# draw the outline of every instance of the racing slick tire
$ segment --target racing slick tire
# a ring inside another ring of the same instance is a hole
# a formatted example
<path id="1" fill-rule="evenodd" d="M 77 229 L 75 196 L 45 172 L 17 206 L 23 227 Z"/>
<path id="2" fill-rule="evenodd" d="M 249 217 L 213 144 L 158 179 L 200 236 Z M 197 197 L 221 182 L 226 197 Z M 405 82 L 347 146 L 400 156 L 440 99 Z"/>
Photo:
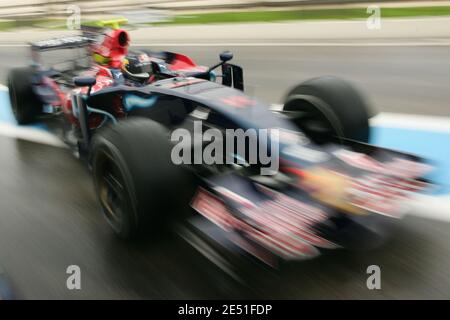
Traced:
<path id="1" fill-rule="evenodd" d="M 292 118 L 295 124 L 314 140 L 317 142 L 329 142 L 337 137 L 340 141 L 343 138 L 367 143 L 370 137 L 369 120 L 370 109 L 362 94 L 348 82 L 336 77 L 327 76 L 310 79 L 296 86 L 287 94 L 283 109 L 286 113 L 293 112 L 300 116 Z"/>
<path id="2" fill-rule="evenodd" d="M 126 239 L 134 238 L 145 235 L 160 235 L 168 221 L 187 209 L 193 193 L 193 185 L 187 172 L 180 167 L 173 164 L 170 157 L 171 153 L 168 131 L 160 124 L 151 120 L 137 117 L 121 121 L 117 124 L 101 129 L 93 138 L 92 164 L 95 189 L 106 219 L 119 237 Z"/>
<path id="3" fill-rule="evenodd" d="M 15 68 L 10 71 L 8 77 L 8 87 L 12 110 L 18 124 L 27 124 L 35 122 L 37 117 L 42 113 L 42 104 L 38 97 L 34 92 L 32 87 L 31 78 L 34 72 L 33 67 L 25 67 L 21 68 Z"/>

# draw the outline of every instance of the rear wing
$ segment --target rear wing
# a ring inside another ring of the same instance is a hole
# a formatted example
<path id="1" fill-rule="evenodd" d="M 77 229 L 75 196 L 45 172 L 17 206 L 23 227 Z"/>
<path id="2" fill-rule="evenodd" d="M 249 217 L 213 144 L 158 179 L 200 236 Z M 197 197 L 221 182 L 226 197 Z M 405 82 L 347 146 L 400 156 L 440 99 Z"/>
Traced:
<path id="1" fill-rule="evenodd" d="M 89 45 L 98 38 L 96 37 L 103 34 L 109 29 L 115 29 L 119 28 L 121 24 L 127 23 L 127 19 L 122 18 L 118 19 L 106 20 L 99 21 L 94 25 L 81 25 L 81 35 L 76 35 L 56 38 L 30 43 L 31 49 L 34 51 L 40 52 L 61 49 L 81 47 L 85 47 Z"/>
<path id="2" fill-rule="evenodd" d="M 70 36 L 38 41 L 31 43 L 30 42 L 32 63 L 44 70 L 55 70 L 63 74 L 74 71 L 87 69 L 91 66 L 92 62 L 90 50 L 90 46 L 92 42 L 90 38 L 80 35 L 73 35 L 75 36 Z"/>
<path id="3" fill-rule="evenodd" d="M 30 43 L 31 50 L 37 52 L 41 52 L 62 49 L 74 48 L 81 47 L 86 47 L 91 43 L 91 39 L 87 37 L 83 36 L 67 36 L 69 37 L 52 38 L 54 39 L 43 40 L 36 42 Z"/>

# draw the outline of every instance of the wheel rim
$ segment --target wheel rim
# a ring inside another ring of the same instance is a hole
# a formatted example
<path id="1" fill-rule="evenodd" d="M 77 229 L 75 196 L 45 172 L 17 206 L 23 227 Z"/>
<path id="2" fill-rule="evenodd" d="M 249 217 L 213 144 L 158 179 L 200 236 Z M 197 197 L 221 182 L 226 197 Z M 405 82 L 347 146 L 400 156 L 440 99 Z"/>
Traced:
<path id="1" fill-rule="evenodd" d="M 105 215 L 107 219 L 115 229 L 120 230 L 124 222 L 124 218 L 127 211 L 128 205 L 127 193 L 126 190 L 123 176 L 120 169 L 110 156 L 104 153 L 102 153 L 98 162 L 96 175 L 95 175 L 99 198 Z"/>
<path id="2" fill-rule="evenodd" d="M 329 118 L 324 114 L 310 103 L 302 101 L 301 103 L 300 101 L 294 106 L 290 106 L 286 109 L 290 114 L 290 116 L 295 124 L 300 128 L 307 134 L 315 138 L 316 142 L 324 142 L 328 141 L 330 136 L 339 137 L 339 135 L 333 125 Z"/>

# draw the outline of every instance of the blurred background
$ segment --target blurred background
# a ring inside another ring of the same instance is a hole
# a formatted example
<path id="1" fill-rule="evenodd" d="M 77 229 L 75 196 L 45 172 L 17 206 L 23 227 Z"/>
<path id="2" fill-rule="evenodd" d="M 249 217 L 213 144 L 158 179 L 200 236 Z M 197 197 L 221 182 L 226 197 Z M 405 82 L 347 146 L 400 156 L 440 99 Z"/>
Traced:
<path id="1" fill-rule="evenodd" d="M 0 85 L 0 254 L 1 276 L 19 299 L 85 299 L 252 298 L 317 299 L 450 299 L 450 80 L 450 1 L 433 1 L 281 0 L 180 0 L 94 0 L 86 1 L 48 0 L 0 0 L 0 83 L 4 85 L 9 68 L 29 63 L 29 42 L 76 33 L 80 23 L 93 24 L 105 19 L 128 18 L 132 46 L 179 52 L 189 55 L 201 65 L 213 65 L 222 50 L 233 50 L 235 63 L 243 66 L 247 92 L 276 106 L 282 102 L 284 94 L 294 85 L 309 78 L 322 75 L 335 75 L 350 80 L 365 92 L 373 107 L 372 130 L 373 143 L 415 153 L 435 162 L 438 166 L 432 177 L 440 186 L 436 193 L 415 200 L 413 214 L 402 223 L 394 239 L 382 248 L 368 252 L 335 251 L 310 261 L 288 266 L 276 273 L 251 272 L 247 284 L 236 283 L 216 269 L 193 249 L 176 237 L 169 237 L 165 243 L 125 243 L 117 240 L 100 214 L 89 174 L 75 158 L 38 128 L 17 128 L 11 115 L 7 87 Z M 66 286 L 66 267 L 76 264 L 82 269 L 82 289 L 70 291 Z M 382 290 L 368 290 L 366 269 L 369 265 L 380 265 L 382 274 Z"/>

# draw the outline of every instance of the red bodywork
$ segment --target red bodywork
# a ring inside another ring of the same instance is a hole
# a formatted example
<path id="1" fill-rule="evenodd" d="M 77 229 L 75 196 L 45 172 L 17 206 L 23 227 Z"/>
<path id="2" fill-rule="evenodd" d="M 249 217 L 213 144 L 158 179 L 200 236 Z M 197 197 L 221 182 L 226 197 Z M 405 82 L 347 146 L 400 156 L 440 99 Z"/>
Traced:
<path id="1" fill-rule="evenodd" d="M 96 83 L 92 88 L 92 93 L 100 90 L 113 84 L 114 82 L 110 69 L 122 69 L 124 60 L 127 55 L 130 42 L 129 34 L 124 29 L 115 29 L 108 32 L 100 43 L 95 43 L 90 46 L 90 50 L 92 54 L 101 56 L 103 63 L 96 61 L 95 65 L 90 70 L 83 73 L 82 76 L 92 76 L 96 77 Z M 61 107 L 64 114 L 69 122 L 76 125 L 79 125 L 78 119 L 74 116 L 72 106 L 72 94 L 87 93 L 88 88 L 78 88 L 68 91 L 63 91 L 53 79 L 49 77 L 43 77 L 41 84 L 52 88 L 55 93 L 56 99 L 51 104 L 56 107 Z M 172 71 L 184 72 L 195 71 L 204 71 L 207 67 L 198 66 L 192 59 L 185 55 L 175 53 L 167 67 Z M 90 114 L 89 127 L 93 129 L 99 126 L 103 120 L 102 116 L 95 114 Z M 120 97 L 113 107 L 117 117 L 121 117 L 125 116 Z M 153 82 L 155 78 L 153 74 L 149 79 L 149 83 Z"/>
<path id="2" fill-rule="evenodd" d="M 174 57 L 172 61 L 170 62 L 169 67 L 170 70 L 173 71 L 204 71 L 207 69 L 206 67 L 197 65 L 191 58 L 185 55 L 177 53 L 174 53 Z"/>

